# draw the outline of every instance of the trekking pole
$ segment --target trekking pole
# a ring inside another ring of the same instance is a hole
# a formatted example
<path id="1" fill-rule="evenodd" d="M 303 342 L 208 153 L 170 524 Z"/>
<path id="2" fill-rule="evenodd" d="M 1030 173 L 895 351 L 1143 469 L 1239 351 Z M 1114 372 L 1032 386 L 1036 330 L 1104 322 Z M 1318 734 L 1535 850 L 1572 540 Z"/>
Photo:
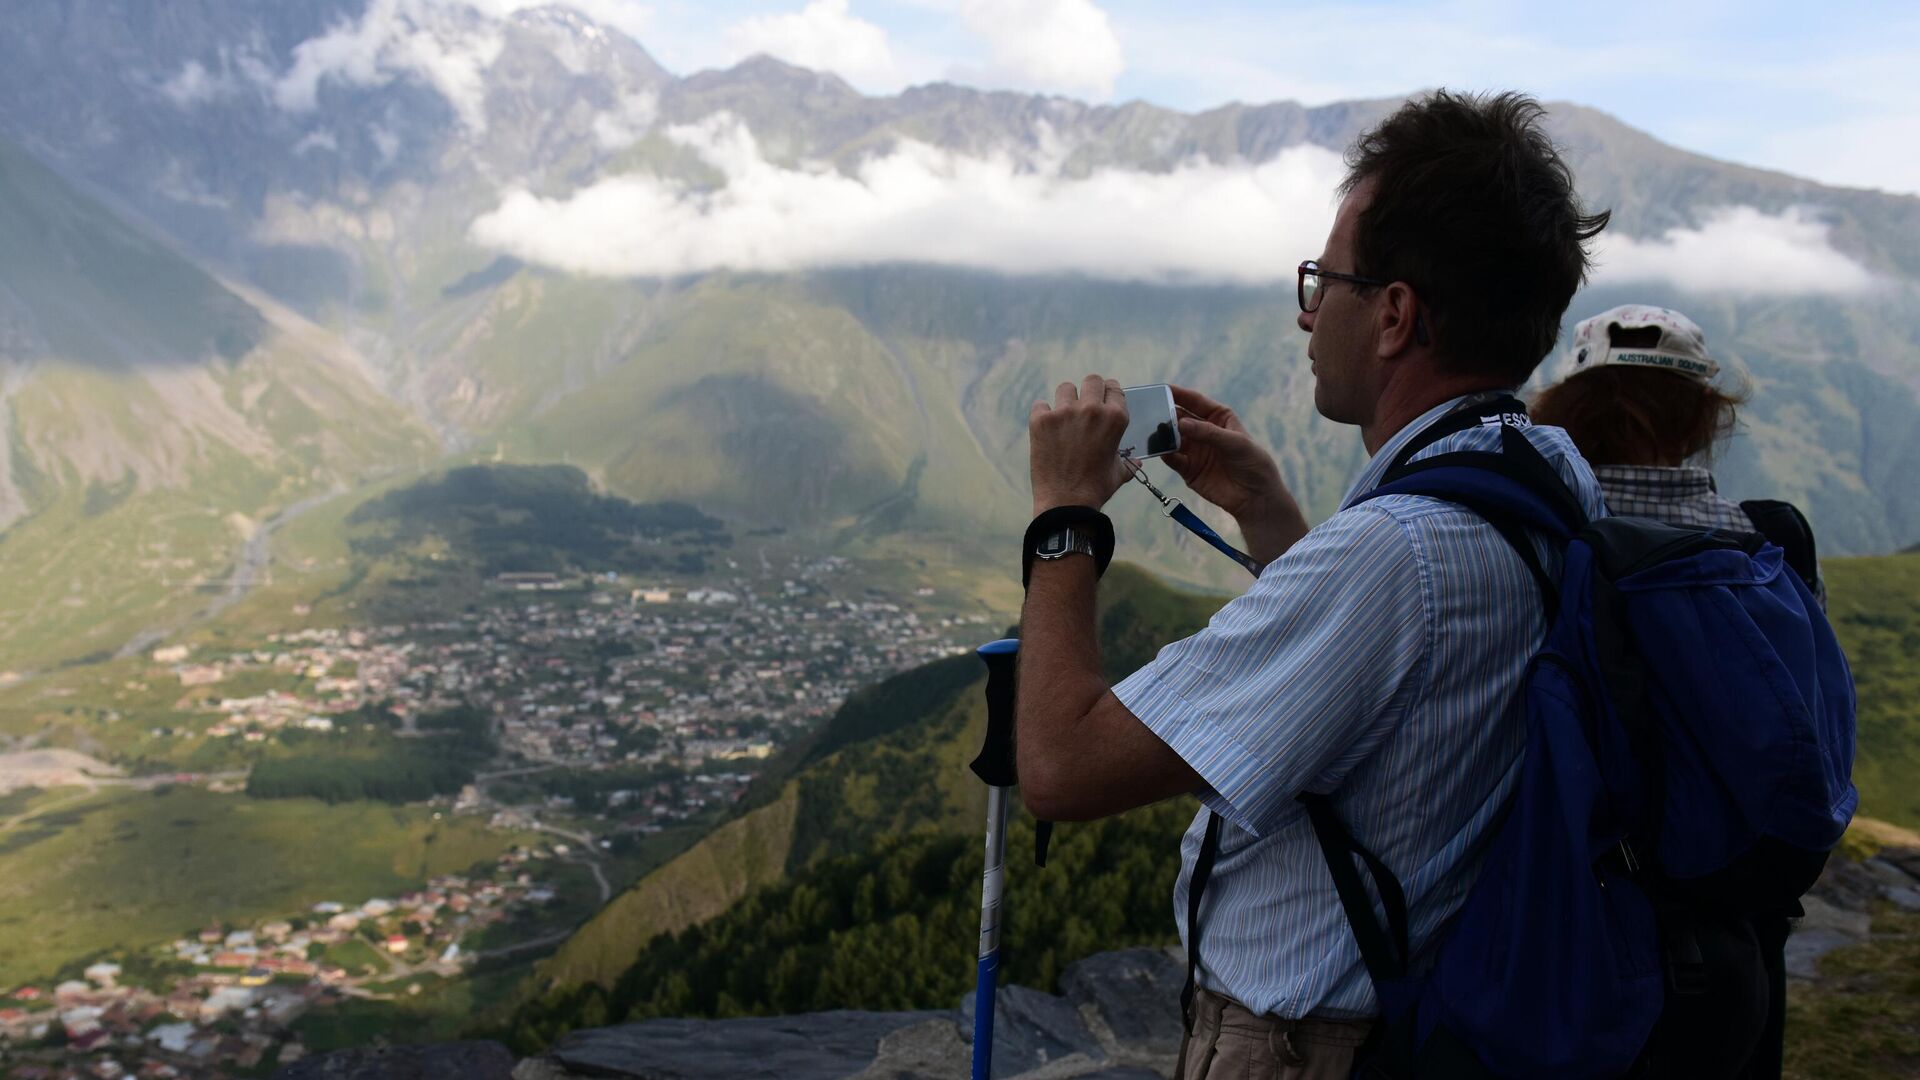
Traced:
<path id="1" fill-rule="evenodd" d="M 979 647 L 977 653 L 989 669 L 986 687 L 987 731 L 981 752 L 969 766 L 987 785 L 988 792 L 972 1062 L 972 1080 L 989 1080 L 1001 934 L 1001 909 L 1005 886 L 1004 857 L 1009 792 L 1016 782 L 1012 729 L 1018 638 L 1004 638 Z"/>

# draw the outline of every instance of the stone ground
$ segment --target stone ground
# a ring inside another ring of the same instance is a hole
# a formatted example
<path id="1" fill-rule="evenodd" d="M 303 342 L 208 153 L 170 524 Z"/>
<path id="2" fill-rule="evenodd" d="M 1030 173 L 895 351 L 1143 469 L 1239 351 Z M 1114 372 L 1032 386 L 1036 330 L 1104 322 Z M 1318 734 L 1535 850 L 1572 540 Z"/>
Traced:
<path id="1" fill-rule="evenodd" d="M 800 1016 L 722 1020 L 657 1020 L 571 1033 L 542 1056 L 518 1062 L 498 1043 L 475 1042 L 343 1051 L 304 1060 L 280 1071 L 276 1080 L 580 1080 L 699 1080 L 716 1077 L 768 1080 L 965 1080 L 970 1074 L 973 1003 L 970 996 L 953 1010 L 892 1013 L 841 1011 Z M 1151 1080 L 1170 1076 L 1179 1048 L 1178 992 L 1184 980 L 1183 961 L 1171 950 L 1133 949 L 1091 956 L 1066 970 L 1058 997 L 1023 987 L 1002 988 L 995 1007 L 994 1074 L 1003 1080 Z M 1807 913 L 1787 945 L 1787 968 L 1794 979 L 1818 978 L 1817 960 L 1829 951 L 1868 940 L 1872 907 L 1882 899 L 1906 911 L 1920 911 L 1920 848 L 1890 848 L 1859 862 L 1834 861 L 1803 903 Z"/>

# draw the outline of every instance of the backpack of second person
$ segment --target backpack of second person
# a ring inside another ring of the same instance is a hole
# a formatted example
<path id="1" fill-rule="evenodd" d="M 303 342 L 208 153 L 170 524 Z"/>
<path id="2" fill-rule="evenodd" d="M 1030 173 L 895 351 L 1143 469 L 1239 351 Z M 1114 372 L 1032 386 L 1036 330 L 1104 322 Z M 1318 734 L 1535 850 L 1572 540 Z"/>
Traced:
<path id="1" fill-rule="evenodd" d="M 1754 534 L 1672 527 L 1636 517 L 1589 520 L 1553 469 L 1519 431 L 1505 428 L 1500 453 L 1451 452 L 1403 465 L 1367 498 L 1406 493 L 1448 500 L 1485 518 L 1509 541 L 1542 587 L 1550 627 L 1522 688 L 1527 740 L 1515 788 L 1486 848 L 1479 876 L 1454 920 L 1418 959 L 1409 955 L 1405 897 L 1393 872 L 1351 837 L 1325 796 L 1303 796 L 1384 1014 L 1358 1076 L 1607 1078 L 1632 1074 L 1706 1076 L 1737 1068 L 1764 1024 L 1766 986 L 1748 920 L 1794 911 L 1848 825 L 1858 801 L 1851 780 L 1856 702 L 1850 671 L 1828 622 L 1779 549 Z M 1546 573 L 1528 535 L 1565 547 L 1558 578 Z"/>

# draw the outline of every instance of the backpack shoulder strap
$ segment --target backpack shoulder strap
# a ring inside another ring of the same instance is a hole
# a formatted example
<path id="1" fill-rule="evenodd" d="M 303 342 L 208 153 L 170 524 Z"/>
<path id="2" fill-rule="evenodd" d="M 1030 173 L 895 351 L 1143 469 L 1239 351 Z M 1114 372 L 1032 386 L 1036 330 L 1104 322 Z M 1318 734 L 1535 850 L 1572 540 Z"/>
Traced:
<path id="1" fill-rule="evenodd" d="M 1760 534 L 1783 550 L 1786 562 L 1811 589 L 1815 587 L 1818 574 L 1816 544 L 1810 525 L 1804 515 L 1794 504 L 1782 500 L 1756 499 L 1740 502 L 1740 507 Z"/>
<path id="2" fill-rule="evenodd" d="M 1474 404 L 1470 404 L 1457 409 L 1428 426 L 1402 448 L 1389 465 L 1388 475 L 1396 473 L 1416 454 L 1449 435 L 1483 426 L 1500 425 L 1530 427 L 1526 405 L 1513 395 L 1508 393 Z"/>
<path id="3" fill-rule="evenodd" d="M 1406 976 L 1411 958 L 1408 910 L 1403 885 L 1380 858 L 1357 841 L 1339 817 L 1327 795 L 1303 791 L 1296 799 L 1305 806 L 1322 854 L 1368 973 L 1377 989 Z M 1375 916 L 1372 904 L 1353 862 L 1356 855 L 1364 862 L 1380 896 L 1386 919 L 1385 928 Z"/>

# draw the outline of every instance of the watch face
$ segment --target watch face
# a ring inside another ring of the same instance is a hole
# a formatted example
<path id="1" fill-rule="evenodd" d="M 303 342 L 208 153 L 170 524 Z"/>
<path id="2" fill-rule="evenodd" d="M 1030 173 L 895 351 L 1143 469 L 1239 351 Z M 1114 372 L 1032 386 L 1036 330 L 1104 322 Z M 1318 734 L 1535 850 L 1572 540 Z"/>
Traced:
<path id="1" fill-rule="evenodd" d="M 1068 542 L 1068 535 L 1064 531 L 1052 534 L 1042 539 L 1038 547 L 1038 554 L 1045 556 L 1059 555 L 1066 551 Z"/>

